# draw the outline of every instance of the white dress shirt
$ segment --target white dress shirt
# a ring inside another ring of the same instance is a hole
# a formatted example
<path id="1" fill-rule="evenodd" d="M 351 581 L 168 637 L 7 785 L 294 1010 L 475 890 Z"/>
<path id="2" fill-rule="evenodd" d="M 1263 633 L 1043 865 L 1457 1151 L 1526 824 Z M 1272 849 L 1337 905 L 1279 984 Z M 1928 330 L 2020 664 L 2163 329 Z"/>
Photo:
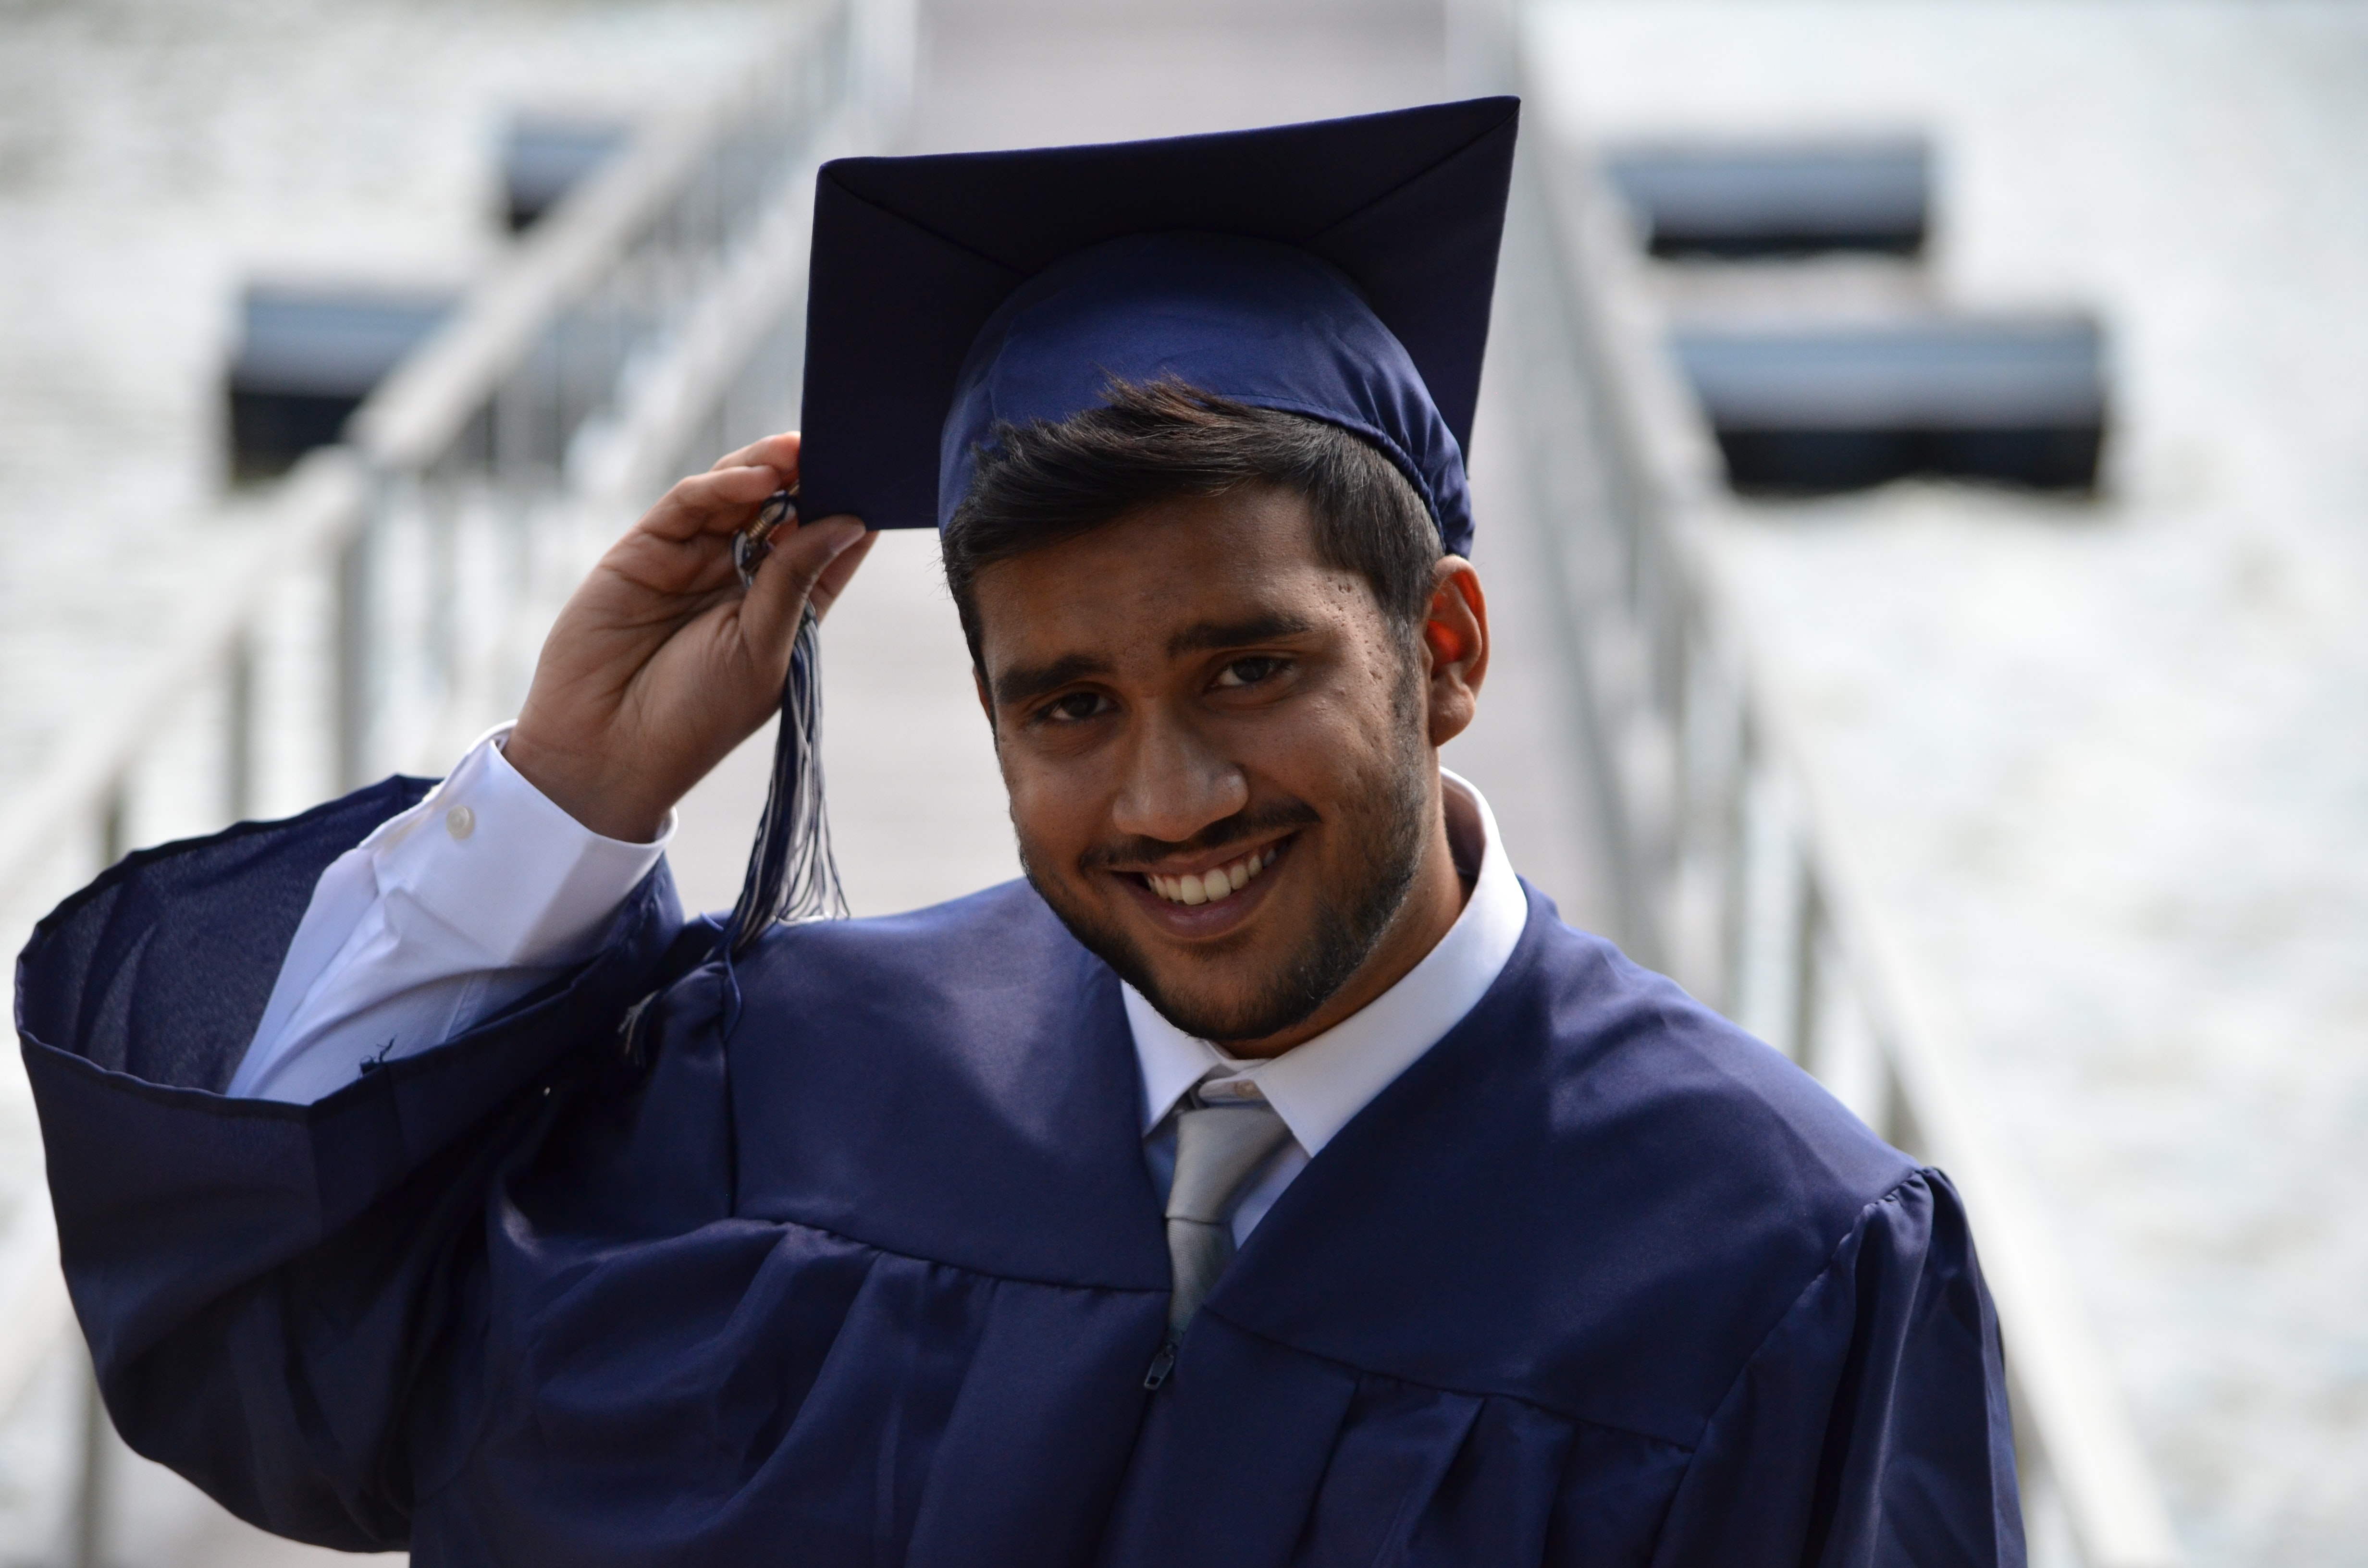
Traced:
<path id="1" fill-rule="evenodd" d="M 354 1080 L 365 1061 L 404 1057 L 449 1040 L 594 953 L 605 921 L 659 860 L 675 827 L 671 812 L 657 841 L 643 846 L 605 838 L 582 826 L 517 772 L 501 752 L 509 724 L 484 735 L 426 800 L 386 822 L 324 871 L 285 959 L 256 1035 L 227 1094 L 309 1104 Z"/>
<path id="2" fill-rule="evenodd" d="M 451 1039 L 595 952 L 607 920 L 662 857 L 674 819 L 650 845 L 609 840 L 582 826 L 517 773 L 501 753 L 508 725 L 485 735 L 426 800 L 383 824 L 324 871 L 288 953 L 255 1038 L 227 1090 L 231 1096 L 310 1103 L 353 1081 L 365 1062 L 409 1055 Z M 1265 1098 L 1293 1134 L 1242 1198 L 1232 1222 L 1237 1242 L 1246 1237 L 1297 1174 L 1360 1110 L 1471 1011 L 1508 962 L 1527 920 L 1527 904 L 1486 801 L 1464 780 L 1442 770 L 1448 824 L 1458 867 L 1474 884 L 1457 922 L 1426 957 L 1379 998 L 1329 1030 L 1271 1060 L 1241 1061 L 1167 1023 L 1132 985 L 1121 991 L 1143 1081 L 1145 1159 L 1163 1195 L 1174 1170 L 1174 1108 L 1195 1085 L 1209 1080 L 1204 1095 Z"/>

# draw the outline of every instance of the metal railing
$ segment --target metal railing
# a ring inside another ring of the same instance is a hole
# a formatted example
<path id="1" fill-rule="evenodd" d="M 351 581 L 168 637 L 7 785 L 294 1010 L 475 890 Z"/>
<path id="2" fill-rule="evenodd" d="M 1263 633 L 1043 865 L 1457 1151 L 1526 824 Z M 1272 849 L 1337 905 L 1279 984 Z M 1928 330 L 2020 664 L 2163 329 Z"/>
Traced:
<path id="1" fill-rule="evenodd" d="M 0 822 L 0 898 L 12 955 L 32 914 L 158 831 L 203 832 L 256 812 L 266 799 L 303 801 L 402 767 L 441 768 L 476 732 L 516 710 L 545 626 L 590 559 L 674 477 L 794 418 L 803 354 L 803 300 L 814 172 L 821 161 L 887 135 L 910 93 L 911 7 L 903 0 L 815 0 L 729 88 L 644 120 L 624 150 L 561 200 L 353 416 L 343 445 L 311 453 L 280 483 L 237 540 L 226 589 L 164 640 L 140 687 L 69 734 Z M 37 1160 L 11 1157 L 0 1177 L 17 1189 L 0 1233 L 0 1416 L 57 1352 L 69 1320 Z M 85 1464 L 73 1557 L 97 1562 L 105 1510 L 97 1467 Z M 0 1088 L 28 1136 L 20 1072 Z M 105 1450 L 94 1424 L 85 1450 Z"/>
<path id="2" fill-rule="evenodd" d="M 2046 1214 L 1978 1077 L 1964 1060 L 1882 911 L 1715 549 L 1710 526 L 1726 502 L 1715 444 L 1668 358 L 1642 277 L 1641 248 L 1585 149 L 1533 132 L 1520 174 L 1498 309 L 1511 321 L 1520 431 L 1532 502 L 1552 527 L 1602 829 L 1626 949 L 1731 1014 L 1749 1016 L 1893 1144 L 1948 1172 L 1966 1200 L 2005 1338 L 2032 1560 L 2111 1568 L 2169 1568 L 2181 1561 L 2160 1496 Z"/>

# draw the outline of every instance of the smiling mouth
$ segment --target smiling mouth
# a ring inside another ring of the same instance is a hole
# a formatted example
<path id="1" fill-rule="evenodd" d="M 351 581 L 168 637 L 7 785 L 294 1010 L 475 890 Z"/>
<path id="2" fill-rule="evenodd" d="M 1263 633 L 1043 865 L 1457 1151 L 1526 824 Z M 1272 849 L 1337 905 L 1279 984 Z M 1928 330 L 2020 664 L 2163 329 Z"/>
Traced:
<path id="1" fill-rule="evenodd" d="M 1143 883 L 1154 893 L 1168 902 L 1191 907 L 1221 902 L 1240 892 L 1274 862 L 1280 846 L 1270 846 L 1204 872 L 1176 875 L 1140 873 Z"/>

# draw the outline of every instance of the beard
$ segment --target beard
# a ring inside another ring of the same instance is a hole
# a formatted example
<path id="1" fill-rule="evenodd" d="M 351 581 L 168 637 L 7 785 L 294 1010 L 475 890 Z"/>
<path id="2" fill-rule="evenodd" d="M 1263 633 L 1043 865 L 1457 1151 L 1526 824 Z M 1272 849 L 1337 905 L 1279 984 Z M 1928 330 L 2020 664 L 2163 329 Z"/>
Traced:
<path id="1" fill-rule="evenodd" d="M 1428 826 L 1429 753 L 1417 725 L 1418 676 L 1393 695 L 1395 745 L 1349 781 L 1336 820 L 1339 841 L 1351 848 L 1355 858 L 1320 904 L 1316 919 L 1269 973 L 1237 995 L 1212 996 L 1200 987 L 1165 983 L 1129 932 L 1070 896 L 1054 880 L 1041 875 L 1023 835 L 1021 862 L 1031 884 L 1076 938 L 1143 994 L 1164 1017 L 1187 1033 L 1218 1043 L 1262 1040 L 1303 1023 L 1333 997 L 1370 958 L 1404 906 L 1418 873 Z M 1295 801 L 1248 810 L 1213 824 L 1182 846 L 1137 840 L 1097 849 L 1081 858 L 1080 869 L 1167 853 L 1214 850 L 1281 827 L 1321 822 L 1315 809 Z M 1243 935 L 1184 960 L 1211 968 L 1254 944 L 1272 941 Z"/>

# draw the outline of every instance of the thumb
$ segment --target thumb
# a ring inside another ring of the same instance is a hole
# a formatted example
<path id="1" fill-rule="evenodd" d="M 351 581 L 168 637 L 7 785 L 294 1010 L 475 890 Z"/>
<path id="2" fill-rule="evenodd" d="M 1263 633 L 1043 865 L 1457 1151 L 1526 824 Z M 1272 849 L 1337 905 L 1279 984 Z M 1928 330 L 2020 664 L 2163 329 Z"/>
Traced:
<path id="1" fill-rule="evenodd" d="M 831 564 L 868 536 L 862 523 L 850 517 L 841 516 L 803 523 L 791 532 L 774 534 L 771 551 L 760 564 L 740 610 L 744 633 L 753 652 L 760 652 L 768 665 L 785 660 L 803 608 Z"/>

